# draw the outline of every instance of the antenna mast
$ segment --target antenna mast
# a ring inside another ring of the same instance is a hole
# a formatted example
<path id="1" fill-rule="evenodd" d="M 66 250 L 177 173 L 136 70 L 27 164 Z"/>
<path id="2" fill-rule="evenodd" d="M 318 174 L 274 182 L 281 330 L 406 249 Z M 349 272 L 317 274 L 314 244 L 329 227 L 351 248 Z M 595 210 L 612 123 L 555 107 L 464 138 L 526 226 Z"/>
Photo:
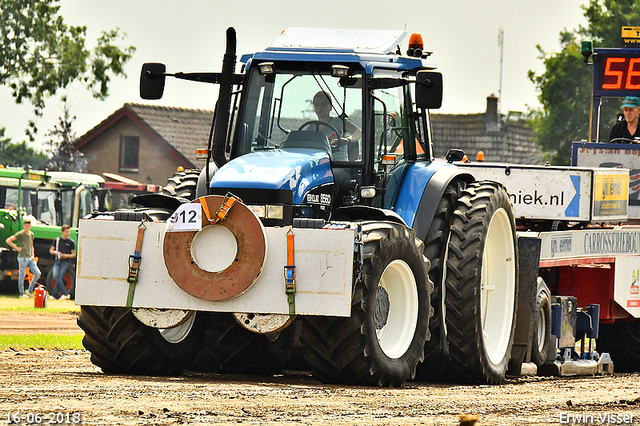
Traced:
<path id="1" fill-rule="evenodd" d="M 498 115 L 500 116 L 501 112 L 502 96 L 502 89 L 503 67 L 503 62 L 504 40 L 504 28 L 500 26 L 498 37 L 498 44 L 500 48 L 500 73 L 499 80 L 498 103 Z"/>

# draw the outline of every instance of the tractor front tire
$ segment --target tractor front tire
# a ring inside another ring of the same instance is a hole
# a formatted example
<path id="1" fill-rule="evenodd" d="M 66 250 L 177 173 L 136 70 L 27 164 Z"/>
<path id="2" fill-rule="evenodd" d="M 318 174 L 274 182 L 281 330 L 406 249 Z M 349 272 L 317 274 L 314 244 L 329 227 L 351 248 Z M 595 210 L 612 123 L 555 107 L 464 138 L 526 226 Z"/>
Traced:
<path id="1" fill-rule="evenodd" d="M 417 364 L 424 359 L 424 345 L 429 333 L 428 325 L 431 314 L 430 295 L 433 285 L 428 277 L 429 262 L 423 253 L 423 243 L 416 238 L 413 230 L 397 223 L 364 223 L 363 228 L 363 259 L 362 274 L 355 273 L 350 317 L 332 317 L 306 316 L 302 318 L 303 328 L 300 338 L 305 348 L 305 359 L 311 365 L 313 376 L 325 383 L 335 383 L 386 386 L 402 386 L 407 379 L 414 378 Z"/>
<path id="2" fill-rule="evenodd" d="M 183 370 L 192 368 L 194 354 L 200 349 L 205 331 L 208 327 L 208 313 L 196 312 L 183 324 L 175 328 L 160 330 L 142 324 L 134 315 L 130 309 L 121 307 L 81 306 L 81 312 L 77 323 L 85 332 L 82 345 L 91 352 L 91 362 L 102 369 L 106 373 L 148 375 L 179 375 Z"/>
<path id="3" fill-rule="evenodd" d="M 518 294 L 517 246 L 514 217 L 508 195 L 502 185 L 494 182 L 477 182 L 469 185 L 458 200 L 452 221 L 446 261 L 447 266 L 444 290 L 444 314 L 449 355 L 454 376 L 458 381 L 469 383 L 499 384 L 505 376 L 513 345 Z"/>
<path id="4" fill-rule="evenodd" d="M 250 331 L 239 324 L 231 313 L 210 313 L 210 326 L 205 334 L 203 347 L 197 355 L 195 368 L 199 371 L 212 372 L 227 374 L 253 374 L 268 375 L 279 374 L 283 371 L 293 339 L 294 328 L 292 325 L 278 332 L 270 334 L 260 334 Z"/>

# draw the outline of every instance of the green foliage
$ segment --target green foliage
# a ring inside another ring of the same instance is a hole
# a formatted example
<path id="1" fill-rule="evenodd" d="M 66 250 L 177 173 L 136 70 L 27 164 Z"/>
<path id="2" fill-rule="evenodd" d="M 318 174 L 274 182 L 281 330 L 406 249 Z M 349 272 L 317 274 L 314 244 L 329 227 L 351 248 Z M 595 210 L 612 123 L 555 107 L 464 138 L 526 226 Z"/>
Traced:
<path id="1" fill-rule="evenodd" d="M 581 26 L 570 32 L 566 30 L 560 33 L 561 51 L 554 53 L 545 52 L 539 45 L 540 58 L 545 66 L 545 71 L 539 75 L 529 71 L 529 77 L 540 92 L 539 99 L 542 105 L 540 109 L 530 111 L 531 124 L 538 135 L 538 141 L 552 164 L 565 165 L 570 162 L 570 149 L 572 141 L 589 139 L 589 120 L 591 97 L 592 68 L 585 65 L 581 52 L 581 40 L 594 40 L 594 46 L 603 47 L 621 47 L 621 27 L 640 24 L 640 0 L 591 0 L 583 8 L 587 24 L 586 28 Z M 620 109 L 620 99 L 604 99 L 602 103 L 599 140 L 608 140 L 608 134 Z M 591 126 L 595 126 L 595 118 Z"/>
<path id="2" fill-rule="evenodd" d="M 87 163 L 80 151 L 74 151 L 73 146 L 76 140 L 76 136 L 72 129 L 73 120 L 77 117 L 71 115 L 67 103 L 67 98 L 63 96 L 64 106 L 63 116 L 59 117 L 58 123 L 45 135 L 53 138 L 44 143 L 49 147 L 48 151 L 53 155 L 45 165 L 45 170 L 64 171 L 69 171 L 85 173 L 87 170 Z"/>
<path id="3" fill-rule="evenodd" d="M 36 117 L 41 115 L 47 98 L 55 95 L 59 89 L 65 89 L 71 82 L 78 81 L 84 84 L 97 99 L 104 99 L 108 94 L 108 85 L 111 75 L 124 76 L 124 64 L 128 61 L 135 50 L 134 46 L 120 47 L 115 44 L 122 37 L 118 29 L 103 33 L 92 51 L 85 46 L 86 26 L 67 26 L 59 12 L 59 0 L 0 0 L 0 85 L 8 86 L 17 104 L 26 100 L 33 105 Z M 29 125 L 32 131 L 36 132 L 35 122 L 31 121 Z"/>
<path id="4" fill-rule="evenodd" d="M 13 143 L 10 138 L 4 136 L 6 130 L 3 126 L 0 130 L 0 158 L 3 166 L 23 167 L 30 166 L 30 168 L 35 169 L 41 168 L 48 159 L 47 155 L 39 152 L 29 147 L 25 141 L 18 143 Z"/>

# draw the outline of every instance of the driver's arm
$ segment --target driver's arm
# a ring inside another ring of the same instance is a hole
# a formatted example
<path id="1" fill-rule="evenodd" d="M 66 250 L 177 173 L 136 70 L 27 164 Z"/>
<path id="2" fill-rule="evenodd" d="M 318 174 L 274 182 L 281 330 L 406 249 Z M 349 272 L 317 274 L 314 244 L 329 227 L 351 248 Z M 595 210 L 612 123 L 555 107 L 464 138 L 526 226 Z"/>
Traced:
<path id="1" fill-rule="evenodd" d="M 362 134 L 361 130 L 357 125 L 352 122 L 348 121 L 345 125 L 345 130 L 351 134 L 352 135 L 348 138 L 351 142 L 355 142 L 357 141 L 361 138 Z"/>
<path id="2" fill-rule="evenodd" d="M 353 143 L 357 142 L 362 136 L 362 132 L 360 128 L 356 125 L 349 121 L 345 121 L 345 131 L 351 134 L 350 136 L 345 138 L 341 137 L 334 139 L 338 144 L 337 146 L 344 146 Z"/>

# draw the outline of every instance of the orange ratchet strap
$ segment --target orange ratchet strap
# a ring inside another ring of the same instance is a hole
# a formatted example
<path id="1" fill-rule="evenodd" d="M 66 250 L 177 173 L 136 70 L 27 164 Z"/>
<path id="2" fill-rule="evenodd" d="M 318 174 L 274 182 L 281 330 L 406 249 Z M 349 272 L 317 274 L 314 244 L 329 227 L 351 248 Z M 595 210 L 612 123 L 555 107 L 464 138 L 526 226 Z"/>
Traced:
<path id="1" fill-rule="evenodd" d="M 287 296 L 287 300 L 289 305 L 289 314 L 292 319 L 296 316 L 295 309 L 295 293 L 296 289 L 295 282 L 294 246 L 294 235 L 291 226 L 286 234 L 287 238 L 287 263 L 284 267 L 285 283 L 285 288 Z"/>
<path id="2" fill-rule="evenodd" d="M 222 203 L 215 214 L 215 218 L 212 219 L 205 198 L 201 196 L 199 200 L 208 221 L 213 224 L 225 219 L 231 208 L 237 201 L 242 201 L 237 197 L 233 196 L 232 194 L 228 193 L 225 197 Z"/>
<path id="3" fill-rule="evenodd" d="M 146 229 L 145 220 L 143 219 L 138 227 L 138 231 L 134 254 L 129 256 L 129 272 L 127 280 L 129 283 L 129 288 L 127 298 L 126 307 L 132 308 L 135 287 L 137 283 L 139 270 L 142 259 L 141 252 L 144 235 Z"/>

